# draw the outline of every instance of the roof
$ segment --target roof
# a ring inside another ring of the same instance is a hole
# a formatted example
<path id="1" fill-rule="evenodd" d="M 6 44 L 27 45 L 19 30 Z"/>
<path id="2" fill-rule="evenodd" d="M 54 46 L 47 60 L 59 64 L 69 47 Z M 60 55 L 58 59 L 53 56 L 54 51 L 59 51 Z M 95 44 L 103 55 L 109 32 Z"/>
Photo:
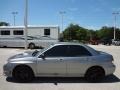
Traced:
<path id="1" fill-rule="evenodd" d="M 61 42 L 53 44 L 53 46 L 62 45 L 79 45 L 84 47 L 92 53 L 92 55 L 98 55 L 98 52 L 96 50 L 85 44 L 80 43 L 68 42 Z"/>
<path id="2" fill-rule="evenodd" d="M 58 28 L 60 26 L 56 25 L 28 25 L 28 28 Z M 24 28 L 26 26 L 0 26 L 0 28 L 4 29 L 9 28 Z"/>
<path id="3" fill-rule="evenodd" d="M 72 42 L 57 42 L 59 43 L 55 43 L 55 45 L 84 45 L 86 44 Z"/>

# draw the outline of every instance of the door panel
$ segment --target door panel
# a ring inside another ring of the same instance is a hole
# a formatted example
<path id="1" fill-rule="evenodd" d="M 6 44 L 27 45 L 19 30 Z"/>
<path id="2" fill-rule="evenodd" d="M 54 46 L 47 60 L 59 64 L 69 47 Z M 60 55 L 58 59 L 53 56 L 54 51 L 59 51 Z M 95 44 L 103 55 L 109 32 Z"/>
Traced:
<path id="1" fill-rule="evenodd" d="M 66 61 L 67 65 L 67 75 L 70 76 L 82 76 L 85 72 L 86 68 L 88 67 L 87 62 L 87 57 L 69 57 L 69 60 Z"/>
<path id="2" fill-rule="evenodd" d="M 69 45 L 68 50 L 68 54 L 69 58 L 67 62 L 67 74 L 73 76 L 71 75 L 76 76 L 81 76 L 85 73 L 86 69 L 88 66 L 88 57 L 92 55 L 91 54 L 85 47 L 78 45 Z"/>
<path id="3" fill-rule="evenodd" d="M 38 68 L 37 66 L 38 72 L 39 74 L 54 75 L 58 76 L 61 75 L 65 75 L 66 73 L 66 65 L 65 61 L 67 46 L 65 45 L 57 45 L 59 46 L 55 46 L 49 49 L 45 52 L 43 54 L 45 58 L 45 60 L 40 59 L 39 61 L 38 59 Z"/>
<path id="4" fill-rule="evenodd" d="M 65 61 L 61 58 L 57 58 L 59 57 L 55 58 L 56 57 L 53 58 L 49 57 L 51 58 L 45 58 L 45 60 L 41 59 L 38 59 L 37 70 L 38 74 L 41 75 L 56 75 L 54 76 L 61 75 L 65 75 L 66 73 L 66 65 Z"/>

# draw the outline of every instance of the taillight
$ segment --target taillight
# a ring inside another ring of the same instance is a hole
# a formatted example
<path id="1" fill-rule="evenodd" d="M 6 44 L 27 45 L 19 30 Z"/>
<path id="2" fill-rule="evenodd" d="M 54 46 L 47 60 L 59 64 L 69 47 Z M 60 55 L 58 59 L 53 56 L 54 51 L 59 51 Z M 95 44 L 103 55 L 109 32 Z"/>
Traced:
<path id="1" fill-rule="evenodd" d="M 111 55 L 112 61 L 113 63 L 114 60 L 113 55 L 112 57 Z"/>

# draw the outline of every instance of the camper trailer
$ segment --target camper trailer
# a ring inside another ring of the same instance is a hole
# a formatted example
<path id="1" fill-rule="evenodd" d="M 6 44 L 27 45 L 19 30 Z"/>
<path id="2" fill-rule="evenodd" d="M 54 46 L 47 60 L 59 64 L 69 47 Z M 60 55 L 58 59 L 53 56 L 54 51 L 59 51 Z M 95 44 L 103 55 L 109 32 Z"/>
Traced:
<path id="1" fill-rule="evenodd" d="M 27 38 L 28 45 L 26 45 L 30 48 L 33 48 L 37 46 L 42 47 L 46 47 L 54 43 L 58 42 L 59 36 L 59 26 L 55 26 L 51 25 L 47 26 L 42 26 L 43 25 L 39 26 L 28 26 L 27 33 L 28 33 Z M 0 47 L 24 47 L 25 45 L 25 27 L 23 26 L 1 26 L 0 29 Z"/>

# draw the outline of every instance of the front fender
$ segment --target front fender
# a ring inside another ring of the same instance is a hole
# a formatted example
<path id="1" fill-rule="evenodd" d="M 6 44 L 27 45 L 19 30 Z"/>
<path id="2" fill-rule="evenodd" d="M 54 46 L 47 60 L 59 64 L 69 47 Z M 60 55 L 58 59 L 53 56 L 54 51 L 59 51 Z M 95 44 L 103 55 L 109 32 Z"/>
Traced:
<path id="1" fill-rule="evenodd" d="M 35 76 L 36 74 L 37 68 L 36 61 L 32 62 L 34 61 L 20 61 L 16 62 L 12 62 L 11 65 L 12 66 L 11 70 L 12 74 L 14 69 L 16 69 L 14 68 L 20 65 L 24 65 L 30 67 L 32 70 Z"/>

